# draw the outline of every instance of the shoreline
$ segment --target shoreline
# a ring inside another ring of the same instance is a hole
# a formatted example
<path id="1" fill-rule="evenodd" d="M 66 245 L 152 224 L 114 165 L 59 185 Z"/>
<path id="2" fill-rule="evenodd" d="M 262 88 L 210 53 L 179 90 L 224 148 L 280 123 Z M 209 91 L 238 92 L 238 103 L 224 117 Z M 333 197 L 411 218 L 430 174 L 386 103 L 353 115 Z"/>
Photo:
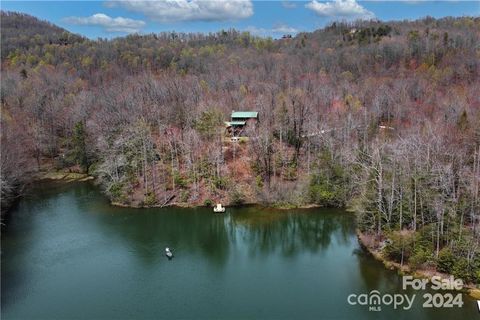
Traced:
<path id="1" fill-rule="evenodd" d="M 361 247 L 365 250 L 376 260 L 382 263 L 386 269 L 392 270 L 392 271 L 396 270 L 399 275 L 403 275 L 405 274 L 410 275 L 417 279 L 430 279 L 434 276 L 439 276 L 443 279 L 447 279 L 452 275 L 434 271 L 422 269 L 412 270 L 408 264 L 401 265 L 401 264 L 388 259 L 383 256 L 382 252 L 374 248 L 368 244 L 363 233 L 357 228 L 356 233 L 358 241 Z M 465 283 L 461 292 L 468 294 L 471 297 L 475 299 L 480 299 L 480 289 L 476 287 L 474 283 Z"/>
<path id="2" fill-rule="evenodd" d="M 117 207 L 124 208 L 144 209 L 161 208 L 173 207 L 184 208 L 212 208 L 215 206 L 208 206 L 200 204 L 195 204 L 172 202 L 165 205 L 157 204 L 159 205 L 151 205 L 147 206 L 143 205 L 124 204 L 124 203 L 114 201 L 110 201 L 110 205 Z M 250 202 L 244 203 L 238 205 L 234 205 L 229 203 L 222 204 L 223 206 L 232 208 L 233 207 L 259 206 L 268 209 L 280 210 L 282 211 L 298 209 L 308 209 L 321 208 L 322 206 L 315 204 L 308 204 L 300 206 L 286 206 L 266 205 L 261 203 L 255 202 Z M 79 181 L 88 181 L 86 180 L 76 180 Z"/>
<path id="3" fill-rule="evenodd" d="M 81 182 L 91 181 L 95 183 L 96 177 L 83 173 L 68 172 L 56 171 L 45 171 L 43 172 L 39 172 L 32 182 L 32 183 L 49 181 L 62 183 Z M 213 206 L 206 206 L 202 204 L 196 203 L 177 202 L 173 201 L 164 205 L 160 204 L 148 205 L 143 205 L 129 204 L 116 201 L 110 201 L 110 205 L 117 207 L 124 208 L 144 209 L 155 208 L 177 207 L 182 208 L 202 208 L 209 207 L 213 208 Z M 282 210 L 303 209 L 308 209 L 319 208 L 323 206 L 314 203 L 310 203 L 302 205 L 280 204 L 263 204 L 259 202 L 243 202 L 245 203 L 235 205 L 227 202 L 221 204 L 229 207 L 252 206 L 259 206 L 270 209 Z"/>
<path id="4" fill-rule="evenodd" d="M 50 181 L 69 183 L 72 182 L 81 182 L 90 181 L 95 179 L 95 177 L 84 173 L 69 172 L 55 171 L 46 171 L 44 172 L 39 172 L 32 182 L 35 183 L 35 182 Z"/>

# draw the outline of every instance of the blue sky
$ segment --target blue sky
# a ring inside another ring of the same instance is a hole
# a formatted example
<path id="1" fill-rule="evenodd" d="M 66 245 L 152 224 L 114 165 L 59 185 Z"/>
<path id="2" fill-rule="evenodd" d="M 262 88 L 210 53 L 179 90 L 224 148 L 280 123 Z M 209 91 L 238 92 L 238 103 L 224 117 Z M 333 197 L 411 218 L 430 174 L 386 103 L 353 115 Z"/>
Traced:
<path id="1" fill-rule="evenodd" d="M 110 38 L 136 32 L 145 33 L 167 31 L 190 32 L 214 32 L 219 30 L 232 28 L 249 31 L 257 35 L 278 37 L 284 34 L 315 30 L 334 20 L 348 20 L 376 18 L 382 20 L 393 20 L 414 19 L 427 16 L 439 17 L 450 16 L 480 16 L 480 1 L 372 1 L 338 0 L 324 1 L 320 0 L 298 1 L 199 0 L 126 1 L 0 1 L 1 10 L 24 12 L 54 23 L 66 29 L 93 39 L 100 37 Z"/>

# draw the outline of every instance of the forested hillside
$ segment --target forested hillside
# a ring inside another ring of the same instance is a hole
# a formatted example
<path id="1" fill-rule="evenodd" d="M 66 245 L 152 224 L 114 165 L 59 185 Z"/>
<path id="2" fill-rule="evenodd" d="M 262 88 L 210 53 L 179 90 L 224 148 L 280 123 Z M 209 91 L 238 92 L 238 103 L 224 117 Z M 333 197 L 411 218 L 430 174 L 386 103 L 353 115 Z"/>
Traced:
<path id="1" fill-rule="evenodd" d="M 112 202 L 143 206 L 160 205 L 173 197 L 176 204 L 193 204 L 258 202 L 266 205 L 297 206 L 312 204 L 328 206 L 349 206 L 358 213 L 358 224 L 364 234 L 372 236 L 372 247 L 387 236 L 391 240 L 383 251 L 389 258 L 416 268 L 429 268 L 453 274 L 471 282 L 480 282 L 479 234 L 480 138 L 480 18 L 427 18 L 415 21 L 335 23 L 311 33 L 301 33 L 291 39 L 274 40 L 255 37 L 248 33 L 231 30 L 206 35 L 169 33 L 130 36 L 108 40 L 88 40 L 25 15 L 2 13 L 2 77 L 1 81 L 2 125 L 2 204 L 6 205 L 22 186 L 42 171 L 55 169 L 86 172 L 95 176 Z M 231 110 L 259 111 L 260 121 L 246 141 L 232 142 L 226 137 L 223 121 L 228 120 Z M 16 25 L 26 29 L 20 36 L 13 31 Z"/>
<path id="2" fill-rule="evenodd" d="M 64 29 L 45 21 L 41 21 L 31 16 L 25 14 L 13 12 L 2 12 L 0 21 L 2 40 L 1 51 L 2 57 L 7 57 L 14 52 L 20 53 L 38 47 L 42 47 L 46 44 L 66 45 L 70 45 L 76 42 L 84 40 L 82 37 L 71 33 Z"/>

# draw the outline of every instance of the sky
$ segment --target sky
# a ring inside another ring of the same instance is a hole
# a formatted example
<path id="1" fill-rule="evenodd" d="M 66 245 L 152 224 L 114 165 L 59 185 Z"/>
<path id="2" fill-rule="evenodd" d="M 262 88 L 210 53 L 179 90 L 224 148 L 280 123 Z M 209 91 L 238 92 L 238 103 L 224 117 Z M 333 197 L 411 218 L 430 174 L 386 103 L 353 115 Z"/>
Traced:
<path id="1" fill-rule="evenodd" d="M 233 28 L 261 36 L 269 36 L 277 38 L 285 34 L 294 34 L 304 31 L 311 31 L 321 28 L 335 20 L 379 19 L 384 21 L 393 20 L 415 19 L 427 16 L 438 18 L 448 16 L 480 16 L 480 1 L 457 1 L 453 0 L 435 1 L 408 0 L 398 1 L 320 0 L 298 1 L 206 0 L 165 0 L 82 1 L 2 1 L 0 5 L 2 10 L 23 12 L 51 22 L 73 32 L 93 39 L 118 37 L 131 33 L 155 33 L 165 31 L 208 33 Z"/>

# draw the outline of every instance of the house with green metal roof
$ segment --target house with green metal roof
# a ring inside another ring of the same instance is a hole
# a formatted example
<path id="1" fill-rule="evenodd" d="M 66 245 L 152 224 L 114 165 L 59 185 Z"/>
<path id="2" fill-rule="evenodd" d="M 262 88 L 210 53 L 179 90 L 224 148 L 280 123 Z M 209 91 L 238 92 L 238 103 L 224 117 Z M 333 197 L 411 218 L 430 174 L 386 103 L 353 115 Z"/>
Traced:
<path id="1" fill-rule="evenodd" d="M 250 119 L 254 119 L 258 120 L 258 112 L 254 111 L 232 111 L 231 116 L 231 121 L 246 121 Z"/>
<path id="2" fill-rule="evenodd" d="M 225 122 L 226 127 L 229 134 L 234 137 L 237 137 L 245 135 L 245 128 L 248 126 L 254 126 L 258 120 L 258 112 L 254 111 L 232 111 L 231 116 L 231 121 Z"/>

